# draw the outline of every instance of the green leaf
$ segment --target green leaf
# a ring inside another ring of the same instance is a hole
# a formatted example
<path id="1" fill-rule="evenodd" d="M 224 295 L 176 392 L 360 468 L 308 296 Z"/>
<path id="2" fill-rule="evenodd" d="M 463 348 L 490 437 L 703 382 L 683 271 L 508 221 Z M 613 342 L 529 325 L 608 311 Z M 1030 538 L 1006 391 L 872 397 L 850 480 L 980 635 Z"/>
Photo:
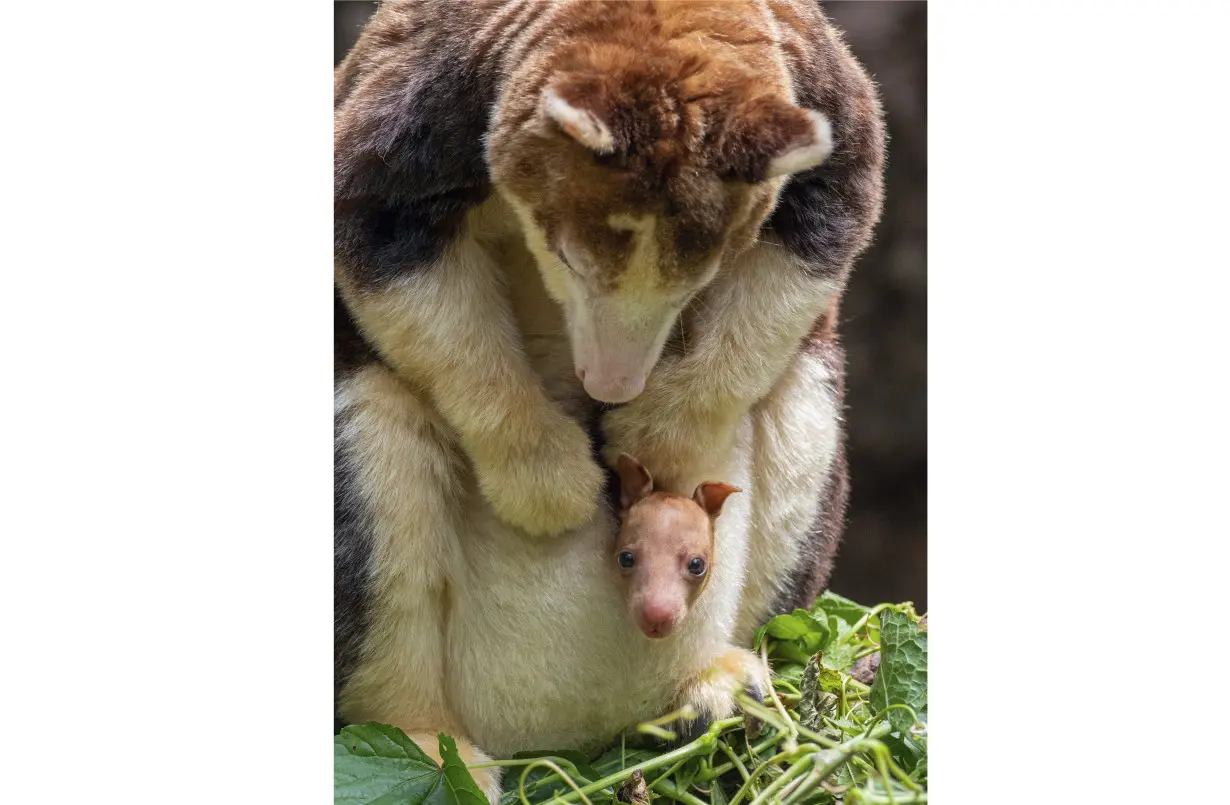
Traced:
<path id="1" fill-rule="evenodd" d="M 908 773 L 913 773 L 925 757 L 925 750 L 919 743 L 904 735 L 894 732 L 880 739 L 889 749 L 894 760 Z"/>
<path id="2" fill-rule="evenodd" d="M 803 665 L 830 640 L 830 631 L 827 624 L 819 620 L 806 610 L 796 609 L 793 613 L 776 616 L 765 625 L 765 634 L 771 638 L 769 652 L 771 659 Z"/>
<path id="3" fill-rule="evenodd" d="M 454 801 L 459 805 L 488 805 L 488 799 L 479 788 L 460 756 L 453 738 L 442 734 L 439 737 L 439 750 L 443 763 L 443 776 Z"/>
<path id="4" fill-rule="evenodd" d="M 443 768 L 424 752 L 400 729 L 383 724 L 370 723 L 345 727 L 335 738 L 335 805 L 486 805 L 487 801 L 460 758 L 453 738 L 439 735 L 439 750 L 444 762 Z"/>
<path id="5" fill-rule="evenodd" d="M 821 611 L 826 615 L 836 617 L 845 622 L 847 626 L 852 626 L 870 611 L 870 608 L 863 606 L 830 591 L 825 591 L 816 601 L 813 607 L 813 613 L 818 615 Z"/>
<path id="6" fill-rule="evenodd" d="M 880 634 L 881 662 L 869 696 L 869 704 L 877 714 L 893 704 L 906 704 L 916 711 L 921 722 L 925 724 L 927 715 L 927 634 L 905 613 L 887 611 L 880 613 L 881 627 Z M 906 734 L 914 722 L 905 710 L 893 710 L 888 713 L 888 720 L 896 731 Z"/>
<path id="7" fill-rule="evenodd" d="M 800 701 L 798 707 L 800 722 L 806 728 L 821 733 L 834 740 L 840 740 L 840 732 L 825 724 L 824 719 L 837 717 L 837 706 L 842 685 L 840 676 L 836 671 L 820 666 L 818 654 L 809 660 L 803 672 L 800 691 Z"/>
<path id="8" fill-rule="evenodd" d="M 767 626 L 767 634 L 777 640 L 790 641 L 797 641 L 808 647 L 814 645 L 816 651 L 829 639 L 829 628 L 827 623 L 819 620 L 806 610 L 796 609 L 793 613 L 786 615 L 779 615 L 770 620 Z"/>
<path id="9" fill-rule="evenodd" d="M 759 653 L 760 648 L 768 629 L 768 624 L 766 623 L 757 628 L 754 635 L 752 650 Z"/>
<path id="10" fill-rule="evenodd" d="M 853 641 L 832 645 L 822 653 L 822 666 L 843 673 L 848 674 L 855 660 L 856 655 L 865 649 L 867 644 L 861 641 Z"/>
<path id="11" fill-rule="evenodd" d="M 813 654 L 795 642 L 783 642 L 774 642 L 769 653 L 771 659 L 777 662 L 784 662 L 803 666 Z"/>
<path id="12" fill-rule="evenodd" d="M 853 771 L 854 767 L 849 761 L 839 766 L 831 779 L 833 785 L 843 788 L 853 786 L 856 780 Z"/>
<path id="13" fill-rule="evenodd" d="M 788 663 L 774 668 L 774 678 L 794 684 L 797 688 L 801 681 L 801 677 L 804 666 L 802 663 Z"/>

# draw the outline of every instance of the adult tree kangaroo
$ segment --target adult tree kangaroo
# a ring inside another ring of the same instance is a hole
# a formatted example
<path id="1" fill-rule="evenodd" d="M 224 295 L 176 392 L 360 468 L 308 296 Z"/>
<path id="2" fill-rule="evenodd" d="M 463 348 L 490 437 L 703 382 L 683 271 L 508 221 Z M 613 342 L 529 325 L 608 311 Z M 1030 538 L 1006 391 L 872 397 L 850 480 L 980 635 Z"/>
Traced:
<path id="1" fill-rule="evenodd" d="M 341 719 L 391 722 L 433 753 L 437 731 L 452 734 L 469 760 L 531 748 L 598 745 L 685 697 L 707 718 L 724 717 L 734 706 L 730 692 L 689 688 L 680 662 L 699 639 L 748 646 L 753 629 L 773 613 L 809 602 L 825 585 L 841 533 L 847 490 L 841 419 L 844 357 L 835 335 L 839 295 L 881 212 L 885 132 L 875 88 L 814 1 L 668 2 L 549 0 L 403 0 L 383 3 L 335 76 L 336 697 Z M 719 478 L 741 487 L 716 523 L 714 574 L 681 633 L 651 641 L 628 619 L 609 566 L 617 532 L 609 468 L 621 452 L 639 458 L 661 490 L 690 495 L 699 482 Z M 478 778 L 494 799 L 498 774 Z"/>

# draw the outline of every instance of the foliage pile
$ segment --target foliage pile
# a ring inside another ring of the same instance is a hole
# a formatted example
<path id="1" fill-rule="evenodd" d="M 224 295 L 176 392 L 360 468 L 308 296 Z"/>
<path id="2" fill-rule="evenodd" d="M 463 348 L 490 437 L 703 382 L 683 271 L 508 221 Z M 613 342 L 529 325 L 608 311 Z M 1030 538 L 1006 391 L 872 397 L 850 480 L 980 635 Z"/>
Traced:
<path id="1" fill-rule="evenodd" d="M 883 604 L 869 608 L 827 592 L 811 608 L 776 617 L 756 632 L 756 648 L 772 667 L 775 693 L 762 704 L 740 693 L 743 714 L 714 723 L 707 732 L 684 746 L 670 746 L 679 712 L 643 725 L 597 756 L 566 750 L 530 753 L 481 765 L 506 767 L 501 805 L 576 803 L 586 805 L 646 804 L 659 797 L 688 805 L 818 805 L 866 803 L 925 803 L 927 799 L 927 638 L 925 617 L 920 619 L 911 604 Z M 400 731 L 385 724 L 346 726 L 335 739 L 335 804 L 340 805 L 487 805 L 449 736 L 440 736 L 441 767 Z M 852 667 L 865 665 L 874 653 L 880 661 L 870 687 L 850 675 Z"/>

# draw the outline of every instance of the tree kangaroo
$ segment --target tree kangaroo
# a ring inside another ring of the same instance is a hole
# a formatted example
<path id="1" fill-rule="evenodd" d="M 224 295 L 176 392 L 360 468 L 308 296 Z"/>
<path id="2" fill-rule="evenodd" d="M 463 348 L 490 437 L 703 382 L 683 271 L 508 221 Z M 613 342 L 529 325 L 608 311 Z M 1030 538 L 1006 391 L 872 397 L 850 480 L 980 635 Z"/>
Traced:
<path id="1" fill-rule="evenodd" d="M 747 643 L 754 628 L 773 612 L 809 601 L 825 584 L 841 532 L 847 489 L 841 422 L 843 358 L 835 332 L 839 295 L 880 214 L 885 133 L 875 88 L 814 1 L 687 2 L 555 0 L 405 0 L 382 4 L 335 77 L 336 694 L 339 717 L 399 725 L 431 753 L 436 731 L 449 732 L 469 759 L 530 748 L 597 745 L 640 720 L 658 715 L 681 691 L 693 641 Z M 609 564 L 617 532 L 608 468 L 622 452 L 638 457 L 663 491 L 689 495 L 701 481 L 722 477 L 746 491 L 727 502 L 716 528 L 714 572 L 684 631 L 652 641 L 627 619 Z M 706 717 L 721 717 L 734 706 L 729 694 L 697 702 Z M 499 775 L 483 773 L 479 782 L 495 797 Z"/>

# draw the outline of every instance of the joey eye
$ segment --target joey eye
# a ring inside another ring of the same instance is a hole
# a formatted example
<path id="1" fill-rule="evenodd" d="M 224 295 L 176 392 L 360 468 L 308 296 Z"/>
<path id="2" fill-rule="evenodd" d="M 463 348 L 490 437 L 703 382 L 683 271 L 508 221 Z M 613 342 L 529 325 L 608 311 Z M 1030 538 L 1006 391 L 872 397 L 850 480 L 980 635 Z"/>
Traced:
<path id="1" fill-rule="evenodd" d="M 706 564 L 703 558 L 699 557 L 693 557 L 688 565 L 688 572 L 697 577 L 703 576 L 706 571 Z"/>
<path id="2" fill-rule="evenodd" d="M 618 561 L 620 566 L 625 569 L 628 569 L 633 567 L 635 563 L 635 559 L 633 553 L 629 551 L 623 551 L 618 554 Z"/>

